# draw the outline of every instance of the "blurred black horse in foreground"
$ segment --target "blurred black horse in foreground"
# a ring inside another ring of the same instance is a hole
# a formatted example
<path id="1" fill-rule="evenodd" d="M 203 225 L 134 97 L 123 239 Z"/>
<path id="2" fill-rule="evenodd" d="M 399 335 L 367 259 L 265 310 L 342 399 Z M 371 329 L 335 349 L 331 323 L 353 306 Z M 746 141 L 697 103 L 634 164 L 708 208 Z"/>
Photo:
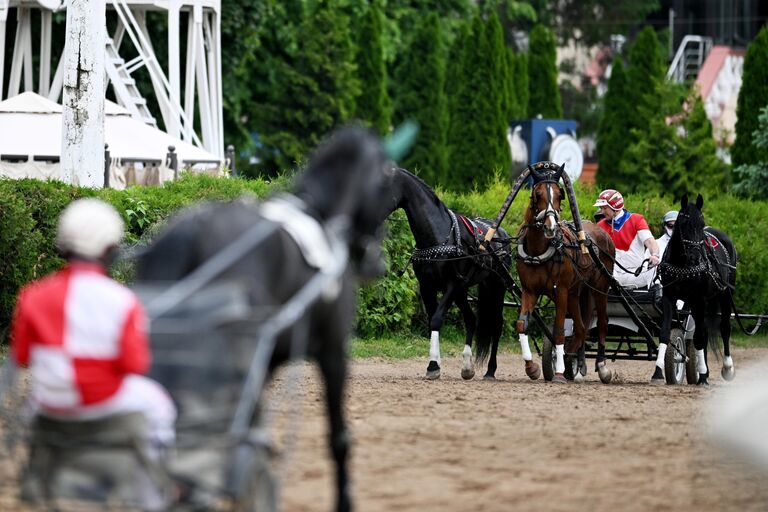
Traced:
<path id="1" fill-rule="evenodd" d="M 246 290 L 247 300 L 253 311 L 279 311 L 311 280 L 335 265 L 342 271 L 286 330 L 277 334 L 266 373 L 293 358 L 306 356 L 317 361 L 326 385 L 327 410 L 330 426 L 330 446 L 336 469 L 337 511 L 349 511 L 352 505 L 348 489 L 347 461 L 349 440 L 343 413 L 343 402 L 347 363 L 347 342 L 354 315 L 358 279 L 378 276 L 383 270 L 380 249 L 385 192 L 391 167 L 377 138 L 360 128 L 347 127 L 334 134 L 311 155 L 307 168 L 298 176 L 292 193 L 280 195 L 262 202 L 244 200 L 204 204 L 183 212 L 170 222 L 138 261 L 137 270 L 138 283 L 179 281 L 190 275 L 211 259 L 235 245 L 257 226 L 267 226 L 266 235 L 235 260 L 229 263 L 211 281 L 212 285 L 231 282 Z M 304 349 L 296 353 L 295 337 L 303 337 Z M 222 358 L 227 347 L 217 347 Z M 262 338 L 253 337 L 253 344 L 262 343 Z M 259 416 L 256 405 L 252 417 Z"/>

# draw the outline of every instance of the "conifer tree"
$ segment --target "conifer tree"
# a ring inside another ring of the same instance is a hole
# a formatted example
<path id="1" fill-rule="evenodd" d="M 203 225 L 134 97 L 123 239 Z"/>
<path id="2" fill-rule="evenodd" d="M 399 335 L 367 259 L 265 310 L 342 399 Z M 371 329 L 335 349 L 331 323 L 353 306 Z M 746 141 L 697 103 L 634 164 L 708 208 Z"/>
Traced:
<path id="1" fill-rule="evenodd" d="M 739 94 L 736 113 L 737 119 L 735 128 L 736 138 L 731 150 L 732 160 L 734 166 L 768 161 L 768 148 L 754 146 L 754 133 L 759 127 L 758 117 L 768 98 L 768 26 L 764 26 L 748 47 L 744 60 L 743 69 L 742 84 Z"/>
<path id="2" fill-rule="evenodd" d="M 556 43 L 553 33 L 542 25 L 536 25 L 529 34 L 528 72 L 529 86 L 528 116 L 535 116 L 540 115 L 544 118 L 561 118 L 563 114 L 557 79 L 556 56 Z"/>
<path id="3" fill-rule="evenodd" d="M 415 170 L 430 184 L 438 184 L 444 182 L 447 162 L 446 144 L 447 114 L 445 96 L 445 74 L 446 56 L 443 48 L 440 22 L 436 13 L 429 13 L 417 27 L 413 39 L 396 70 L 396 95 L 394 104 L 393 121 L 396 126 L 409 118 L 418 122 L 420 127 L 419 135 L 411 152 L 401 163 L 404 167 Z"/>
<path id="4" fill-rule="evenodd" d="M 629 85 L 627 89 L 627 100 L 631 108 L 627 112 L 630 131 L 635 128 L 641 132 L 647 128 L 650 118 L 658 112 L 660 105 L 659 88 L 664 77 L 664 71 L 659 42 L 655 32 L 652 27 L 646 26 L 638 35 L 629 55 L 629 65 L 627 71 L 627 81 Z"/>
<path id="5" fill-rule="evenodd" d="M 517 95 L 518 111 L 518 119 L 524 119 L 530 117 L 528 110 L 529 100 L 529 86 L 528 63 L 528 54 L 520 52 L 515 55 L 514 64 L 513 80 L 515 85 L 515 91 Z"/>
<path id="6" fill-rule="evenodd" d="M 688 172 L 685 177 L 687 191 L 693 193 L 699 192 L 710 195 L 725 192 L 729 185 L 728 181 L 729 177 L 728 167 L 717 155 L 717 148 L 713 137 L 712 126 L 706 114 L 703 101 L 698 93 L 692 90 L 686 102 L 687 111 L 683 122 L 684 134 L 681 140 L 680 156 Z M 666 181 L 663 177 L 663 185 L 666 186 Z"/>
<path id="7" fill-rule="evenodd" d="M 740 196 L 764 199 L 768 196 L 768 159 L 753 164 L 744 164 L 734 168 L 734 177 L 736 182 L 733 187 L 733 191 Z M 761 109 L 758 119 L 759 127 L 753 134 L 754 144 L 755 147 L 768 152 L 768 106 Z"/>
<path id="8" fill-rule="evenodd" d="M 259 134 L 262 146 L 257 153 L 261 160 L 260 171 L 265 175 L 290 169 L 302 162 L 311 149 L 336 126 L 352 118 L 360 88 L 356 73 L 355 57 L 349 20 L 339 6 L 339 0 L 329 0 L 307 5 L 307 11 L 303 11 L 299 1 L 291 14 L 302 13 L 296 25 L 279 4 L 273 7 L 284 15 L 274 19 L 268 29 L 265 44 L 269 43 L 254 61 L 258 63 L 258 96 L 252 107 L 253 129 Z"/>
<path id="9" fill-rule="evenodd" d="M 458 87 L 449 129 L 450 152 L 448 186 L 459 190 L 483 185 L 498 170 L 507 171 L 510 159 L 506 141 L 506 124 L 502 118 L 502 92 L 498 85 L 502 46 L 495 43 L 500 33 L 487 27 L 481 16 L 473 18 L 470 43 L 464 45 L 463 71 L 460 75 L 466 82 Z"/>
<path id="10" fill-rule="evenodd" d="M 623 189 L 627 185 L 621 177 L 620 166 L 622 157 L 627 145 L 627 141 L 629 134 L 628 111 L 633 107 L 628 102 L 628 87 L 622 59 L 616 58 L 613 63 L 607 91 L 604 97 L 604 103 L 603 114 L 599 124 L 597 135 L 597 153 L 599 161 L 599 167 L 597 179 L 601 183 Z"/>
<path id="11" fill-rule="evenodd" d="M 389 131 L 391 111 L 391 104 L 387 90 L 387 76 L 383 53 L 382 32 L 382 14 L 379 1 L 373 0 L 363 16 L 358 32 L 357 64 L 361 87 L 361 93 L 357 100 L 355 117 L 374 130 L 380 135 L 384 135 Z"/>
<path id="12" fill-rule="evenodd" d="M 513 50 L 509 47 L 505 47 L 504 56 L 504 77 L 506 97 L 506 110 L 505 119 L 508 125 L 510 121 L 521 118 L 520 110 L 519 97 L 516 87 L 516 81 L 515 77 L 516 67 L 516 58 Z"/>

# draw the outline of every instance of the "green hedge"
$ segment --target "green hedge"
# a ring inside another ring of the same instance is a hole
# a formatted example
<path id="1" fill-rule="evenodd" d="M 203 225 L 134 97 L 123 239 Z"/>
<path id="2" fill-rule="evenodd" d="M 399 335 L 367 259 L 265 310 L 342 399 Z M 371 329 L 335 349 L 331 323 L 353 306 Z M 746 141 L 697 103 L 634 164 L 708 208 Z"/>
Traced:
<path id="1" fill-rule="evenodd" d="M 137 187 L 122 191 L 75 188 L 58 182 L 0 179 L 0 338 L 4 341 L 18 290 L 24 284 L 60 267 L 63 262 L 54 249 L 55 224 L 60 211 L 73 199 L 88 196 L 100 197 L 114 205 L 122 214 L 127 226 L 127 243 L 134 243 L 149 236 L 172 213 L 181 207 L 203 199 L 231 199 L 246 193 L 262 197 L 274 190 L 285 190 L 291 179 L 283 176 L 272 181 L 259 180 L 219 179 L 206 176 L 184 176 L 179 180 L 161 187 Z M 409 330 L 426 331 L 426 322 L 418 294 L 418 286 L 408 261 L 414 245 L 406 217 L 401 210 L 387 220 L 388 235 L 383 247 L 388 258 L 389 273 L 386 277 L 361 290 L 357 330 L 362 336 L 376 336 L 387 332 Z M 739 255 L 736 301 L 740 311 L 758 313 L 768 312 L 768 287 L 762 286 L 768 276 L 768 255 L 764 236 L 768 231 L 768 202 L 739 199 L 729 196 L 705 199 L 704 212 L 708 224 L 724 230 L 734 239 Z M 460 194 L 438 190 L 438 195 L 451 207 L 466 214 L 494 218 L 510 188 L 505 180 L 497 178 L 489 187 Z M 625 199 L 629 210 L 643 213 L 658 237 L 663 213 L 679 206 L 659 196 L 628 195 Z M 504 227 L 514 234 L 527 206 L 527 194 L 522 190 L 506 217 Z M 592 205 L 599 190 L 577 187 L 577 197 L 582 218 L 590 220 L 595 210 Z M 130 281 L 130 269 L 118 268 L 117 278 Z M 450 319 L 458 323 L 458 316 L 454 311 Z M 515 315 L 506 314 L 508 322 Z"/>

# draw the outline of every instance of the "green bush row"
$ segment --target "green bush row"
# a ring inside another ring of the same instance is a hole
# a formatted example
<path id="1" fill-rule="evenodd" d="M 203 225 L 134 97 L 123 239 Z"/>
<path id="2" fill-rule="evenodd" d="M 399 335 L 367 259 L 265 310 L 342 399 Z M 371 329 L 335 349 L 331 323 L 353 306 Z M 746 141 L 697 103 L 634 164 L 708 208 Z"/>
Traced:
<path id="1" fill-rule="evenodd" d="M 54 244 L 56 219 L 63 208 L 74 199 L 87 196 L 99 197 L 113 204 L 123 216 L 127 227 L 126 243 L 132 244 L 148 238 L 167 217 L 179 208 L 201 200 L 227 200 L 247 193 L 262 197 L 273 191 L 286 189 L 291 181 L 285 176 L 272 181 L 260 180 L 220 179 L 205 176 L 183 176 L 179 181 L 160 187 L 136 187 L 123 191 L 76 188 L 57 182 L 43 182 L 35 180 L 0 180 L 0 339 L 5 340 L 18 289 L 24 284 L 60 267 L 63 262 L 56 252 Z M 360 291 L 357 331 L 364 336 L 374 336 L 393 331 L 414 329 L 426 332 L 426 322 L 418 294 L 418 284 L 408 263 L 414 244 L 405 214 L 398 210 L 387 221 L 388 234 L 384 244 L 389 270 L 387 276 Z M 768 311 L 768 288 L 763 285 L 768 275 L 768 255 L 764 236 L 768 231 L 768 202 L 743 200 L 728 195 L 705 200 L 704 212 L 708 224 L 724 230 L 734 239 L 739 255 L 735 300 L 741 312 L 763 313 Z M 447 205 L 470 216 L 495 217 L 509 190 L 506 180 L 498 178 L 485 189 L 461 193 L 437 191 Z M 625 197 L 627 209 L 645 214 L 656 236 L 660 234 L 661 217 L 666 212 L 679 206 L 660 196 L 629 195 Z M 503 225 L 512 235 L 516 232 L 528 202 L 527 192 L 523 190 L 512 205 Z M 592 206 L 598 190 L 577 185 L 577 199 L 582 218 L 590 220 L 595 210 Z M 130 270 L 119 269 L 116 277 L 130 281 Z"/>

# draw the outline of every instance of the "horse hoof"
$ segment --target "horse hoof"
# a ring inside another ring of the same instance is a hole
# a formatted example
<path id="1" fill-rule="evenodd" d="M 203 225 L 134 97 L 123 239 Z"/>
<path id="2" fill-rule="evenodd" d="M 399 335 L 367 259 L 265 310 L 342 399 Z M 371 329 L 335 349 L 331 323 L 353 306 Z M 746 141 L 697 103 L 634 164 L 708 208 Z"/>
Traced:
<path id="1" fill-rule="evenodd" d="M 606 367 L 605 363 L 600 363 L 602 364 L 598 364 L 597 370 L 600 381 L 604 384 L 608 384 L 611 382 L 613 375 L 612 371 Z"/>
<path id="2" fill-rule="evenodd" d="M 485 376 L 484 374 L 483 380 L 491 381 L 495 381 L 496 379 L 494 375 L 490 374 L 486 374 Z"/>
<path id="3" fill-rule="evenodd" d="M 721 375 L 724 380 L 728 381 L 732 381 L 735 377 L 735 369 L 732 365 L 731 367 L 723 367 L 721 370 Z"/>
<path id="4" fill-rule="evenodd" d="M 465 380 L 470 380 L 474 378 L 475 374 L 475 370 L 470 368 L 471 369 L 462 369 L 461 373 L 461 377 Z"/>
<path id="5" fill-rule="evenodd" d="M 666 384 L 666 380 L 664 378 L 660 379 L 656 378 L 652 378 L 650 381 L 650 385 L 655 386 L 662 386 Z"/>
<path id="6" fill-rule="evenodd" d="M 541 373 L 540 367 L 536 362 L 531 362 L 530 365 L 526 365 L 525 370 L 527 376 L 532 380 L 536 380 L 540 377 Z"/>
<path id="7" fill-rule="evenodd" d="M 551 382 L 557 384 L 568 384 L 567 380 L 562 373 L 556 373 Z"/>
<path id="8" fill-rule="evenodd" d="M 574 377 L 574 382 L 577 383 L 581 383 L 585 382 L 586 379 L 585 379 L 584 375 L 581 374 L 581 372 L 577 371 Z"/>
<path id="9" fill-rule="evenodd" d="M 441 374 L 441 370 L 439 368 L 436 370 L 428 370 L 426 373 L 426 379 L 429 380 L 438 380 Z"/>

